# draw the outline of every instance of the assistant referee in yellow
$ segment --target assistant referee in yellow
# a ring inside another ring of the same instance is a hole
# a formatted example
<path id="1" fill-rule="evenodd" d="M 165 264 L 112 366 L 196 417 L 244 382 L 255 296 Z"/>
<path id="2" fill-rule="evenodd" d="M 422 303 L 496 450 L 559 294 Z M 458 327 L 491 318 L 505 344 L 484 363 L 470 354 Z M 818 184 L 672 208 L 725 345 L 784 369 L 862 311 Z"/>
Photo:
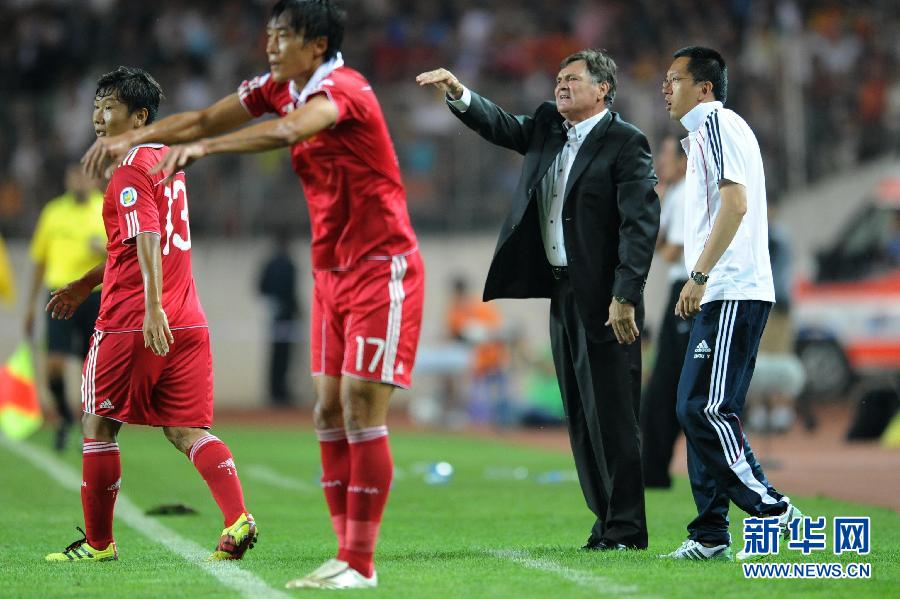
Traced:
<path id="1" fill-rule="evenodd" d="M 25 313 L 24 329 L 27 337 L 33 340 L 37 300 L 43 288 L 51 292 L 82 276 L 88 271 L 105 260 L 107 241 L 102 217 L 103 195 L 92 180 L 81 172 L 80 165 L 68 166 L 65 177 L 66 193 L 49 201 L 42 210 L 30 247 L 30 255 L 35 265 L 32 283 Z M 62 451 L 65 447 L 69 431 L 74 421 L 73 413 L 67 401 L 64 381 L 66 355 L 75 355 L 84 361 L 100 306 L 100 287 L 96 287 L 70 320 L 46 319 L 47 349 L 46 369 L 49 389 L 59 416 L 59 424 L 55 439 L 55 449 Z"/>

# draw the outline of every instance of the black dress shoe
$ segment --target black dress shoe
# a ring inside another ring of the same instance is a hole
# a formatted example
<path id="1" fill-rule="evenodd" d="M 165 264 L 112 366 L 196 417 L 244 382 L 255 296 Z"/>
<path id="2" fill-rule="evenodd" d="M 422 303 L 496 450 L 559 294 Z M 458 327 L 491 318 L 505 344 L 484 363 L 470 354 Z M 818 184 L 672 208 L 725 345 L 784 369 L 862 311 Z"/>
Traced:
<path id="1" fill-rule="evenodd" d="M 597 538 L 591 535 L 584 546 L 581 549 L 585 551 L 623 551 L 629 548 L 625 545 L 620 543 L 614 543 Z"/>

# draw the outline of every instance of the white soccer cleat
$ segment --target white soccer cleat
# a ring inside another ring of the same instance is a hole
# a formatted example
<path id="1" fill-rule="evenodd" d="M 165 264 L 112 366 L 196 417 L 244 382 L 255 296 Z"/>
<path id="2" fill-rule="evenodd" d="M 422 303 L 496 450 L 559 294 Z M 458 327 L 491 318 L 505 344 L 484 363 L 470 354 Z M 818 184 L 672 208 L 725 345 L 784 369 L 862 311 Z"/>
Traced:
<path id="1" fill-rule="evenodd" d="M 729 544 L 724 544 L 712 547 L 706 547 L 702 543 L 689 539 L 682 543 L 680 547 L 671 553 L 660 555 L 660 558 L 685 560 L 704 561 L 717 560 L 730 561 L 732 557 Z"/>
<path id="2" fill-rule="evenodd" d="M 286 588 L 320 588 L 318 583 L 324 577 L 329 577 L 349 566 L 346 562 L 333 558 L 331 558 L 318 567 L 305 577 L 292 580 L 286 583 Z"/>
<path id="3" fill-rule="evenodd" d="M 337 571 L 344 569 L 347 565 L 347 562 L 339 560 L 335 558 L 331 558 L 325 562 L 308 575 L 308 577 L 315 578 L 321 578 L 333 575 Z"/>
<path id="4" fill-rule="evenodd" d="M 285 585 L 288 589 L 300 588 L 337 590 L 350 589 L 373 588 L 377 587 L 377 573 L 373 572 L 371 577 L 367 578 L 354 569 L 345 561 L 331 558 L 305 577 L 292 580 Z"/>
<path id="5" fill-rule="evenodd" d="M 803 518 L 802 512 L 791 503 L 789 497 L 786 496 L 782 499 L 787 502 L 788 506 L 785 512 L 779 516 L 778 524 L 780 531 L 779 533 L 783 540 L 788 540 L 790 537 L 790 522 Z M 736 555 L 737 560 L 741 561 L 757 559 L 764 556 L 756 553 L 747 553 L 742 549 Z"/>
<path id="6" fill-rule="evenodd" d="M 787 540 L 790 536 L 790 530 L 789 526 L 792 521 L 803 518 L 803 513 L 790 502 L 790 498 L 785 496 L 783 500 L 787 502 L 788 506 L 784 513 L 779 516 L 779 526 L 782 538 Z"/>

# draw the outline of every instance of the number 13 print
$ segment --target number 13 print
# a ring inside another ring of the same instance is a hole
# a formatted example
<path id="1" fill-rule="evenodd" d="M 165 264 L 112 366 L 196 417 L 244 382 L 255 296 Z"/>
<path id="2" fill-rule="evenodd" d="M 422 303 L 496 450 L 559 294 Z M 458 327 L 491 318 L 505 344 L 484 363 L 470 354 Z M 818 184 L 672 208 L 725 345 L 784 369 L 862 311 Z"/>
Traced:
<path id="1" fill-rule="evenodd" d="M 170 254 L 170 243 L 174 245 L 178 250 L 186 251 L 191 248 L 189 217 L 188 207 L 185 184 L 183 180 L 173 179 L 165 188 L 164 192 L 168 202 L 168 207 L 165 226 L 166 240 L 162 251 L 163 256 Z M 181 203 L 180 217 L 184 224 L 184 235 L 178 232 L 174 232 L 175 226 L 172 220 L 173 203 L 177 204 L 179 198 Z"/>

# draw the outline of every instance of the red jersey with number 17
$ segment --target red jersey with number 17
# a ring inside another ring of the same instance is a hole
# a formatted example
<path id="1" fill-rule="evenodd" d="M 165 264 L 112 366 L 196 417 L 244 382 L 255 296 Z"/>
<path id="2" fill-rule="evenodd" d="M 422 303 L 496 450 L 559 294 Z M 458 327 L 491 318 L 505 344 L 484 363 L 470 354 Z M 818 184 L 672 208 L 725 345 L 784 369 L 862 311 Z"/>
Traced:
<path id="1" fill-rule="evenodd" d="M 163 185 L 163 173 L 152 175 L 148 173 L 170 149 L 162 144 L 146 144 L 132 148 L 114 172 L 104 196 L 103 217 L 108 240 L 100 310 L 96 325 L 97 331 L 110 332 L 141 331 L 145 312 L 143 280 L 136 250 L 136 236 L 140 233 L 155 233 L 160 236 L 163 286 L 162 304 L 171 329 L 206 326 L 206 320 L 193 280 L 191 264 L 191 243 L 184 172 L 179 172 Z"/>
<path id="2" fill-rule="evenodd" d="M 338 116 L 334 126 L 292 146 L 292 165 L 301 180 L 309 211 L 312 231 L 311 263 L 315 270 L 349 269 L 360 259 L 384 259 L 416 250 L 417 242 L 407 212 L 405 191 L 402 182 L 397 158 L 380 105 L 369 83 L 359 72 L 344 66 L 339 66 L 320 77 L 310 90 L 297 90 L 291 82 L 277 82 L 268 74 L 243 82 L 238 91 L 241 103 L 255 117 L 270 111 L 284 117 L 316 94 L 325 94 L 336 105 Z"/>

